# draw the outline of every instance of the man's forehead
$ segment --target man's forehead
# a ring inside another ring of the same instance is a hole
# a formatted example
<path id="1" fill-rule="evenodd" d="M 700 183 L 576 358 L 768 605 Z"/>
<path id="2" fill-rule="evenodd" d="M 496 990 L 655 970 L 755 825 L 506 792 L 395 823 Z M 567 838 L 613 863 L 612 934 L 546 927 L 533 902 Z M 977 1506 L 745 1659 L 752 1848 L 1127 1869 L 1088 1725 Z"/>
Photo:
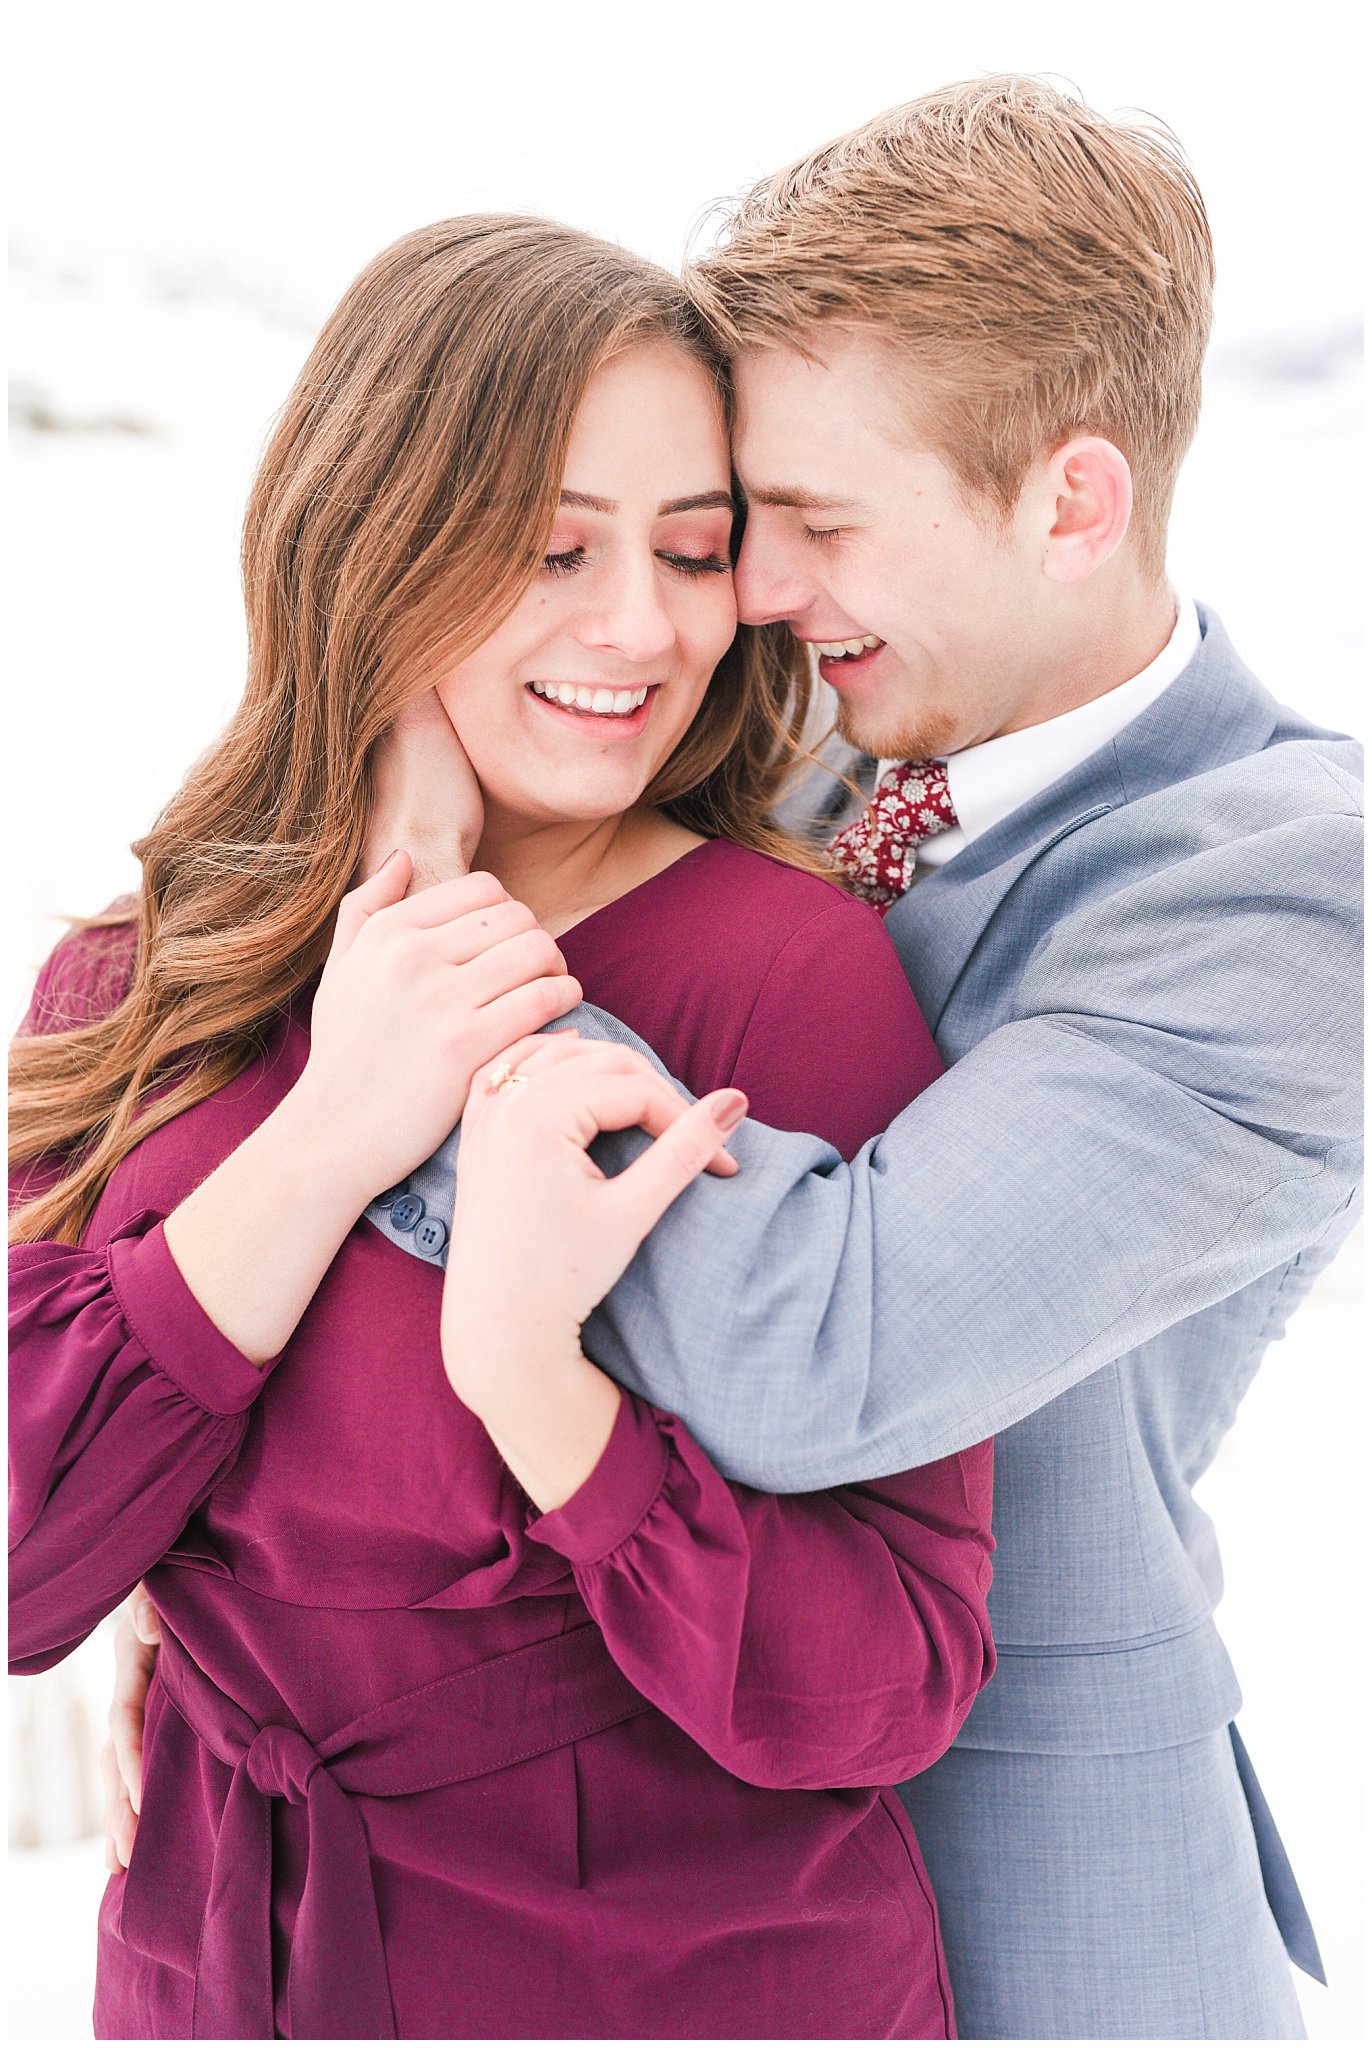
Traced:
<path id="1" fill-rule="evenodd" d="M 854 453 L 855 433 L 843 421 L 848 407 L 825 402 L 836 397 L 828 371 L 786 351 L 770 350 L 742 357 L 736 365 L 736 407 L 733 441 L 734 463 L 749 504 L 815 511 L 851 498 L 854 479 L 847 471 Z"/>
<path id="2" fill-rule="evenodd" d="M 901 463 L 933 453 L 913 436 L 893 375 L 889 352 L 865 336 L 839 338 L 822 353 L 773 347 L 742 351 L 735 362 L 734 464 L 750 504 L 819 511 L 856 509 L 873 468 L 887 474 L 893 458 Z"/>
<path id="3" fill-rule="evenodd" d="M 895 390 L 890 354 L 862 336 L 806 345 L 806 350 L 773 347 L 744 350 L 735 358 L 736 439 L 770 455 L 779 444 L 824 447 L 845 443 L 857 436 L 886 436 L 893 421 Z"/>

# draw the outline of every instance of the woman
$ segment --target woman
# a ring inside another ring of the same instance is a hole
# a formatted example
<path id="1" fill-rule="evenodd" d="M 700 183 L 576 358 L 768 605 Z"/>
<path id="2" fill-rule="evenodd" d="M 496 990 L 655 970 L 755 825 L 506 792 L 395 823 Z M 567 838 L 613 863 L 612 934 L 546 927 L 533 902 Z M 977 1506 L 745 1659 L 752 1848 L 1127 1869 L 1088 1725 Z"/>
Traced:
<path id="1" fill-rule="evenodd" d="M 675 1420 L 621 1394 L 580 1352 L 568 1285 L 606 1288 L 615 1274 L 565 1274 L 543 1184 L 518 1181 L 520 1097 L 576 1087 L 598 1121 L 666 1126 L 681 1102 L 632 1055 L 531 1035 L 586 994 L 620 1013 L 702 1096 L 722 1135 L 746 1106 L 855 1150 L 938 1066 L 875 915 L 838 892 L 767 820 L 806 712 L 805 682 L 774 637 L 737 633 L 729 576 L 732 513 L 721 365 L 674 281 L 621 252 L 541 222 L 486 218 L 440 224 L 385 251 L 344 296 L 287 405 L 252 495 L 244 547 L 251 667 L 243 708 L 143 842 L 140 900 L 57 947 L 16 1050 L 17 1217 L 12 1646 L 20 1670 L 58 1660 L 145 1575 L 164 1622 L 137 1840 L 101 1911 L 97 2033 L 125 2036 L 949 2035 L 952 2015 L 919 1851 L 890 1785 L 942 1753 L 988 1673 L 989 1446 L 871 1486 L 783 1501 L 724 1483 Z M 403 850 L 347 889 L 364 850 L 378 742 L 420 704 L 452 721 L 480 789 L 454 792 L 454 836 L 477 845 L 478 872 L 418 889 Z M 448 1278 L 358 1219 L 450 1130 L 479 1074 Z"/>

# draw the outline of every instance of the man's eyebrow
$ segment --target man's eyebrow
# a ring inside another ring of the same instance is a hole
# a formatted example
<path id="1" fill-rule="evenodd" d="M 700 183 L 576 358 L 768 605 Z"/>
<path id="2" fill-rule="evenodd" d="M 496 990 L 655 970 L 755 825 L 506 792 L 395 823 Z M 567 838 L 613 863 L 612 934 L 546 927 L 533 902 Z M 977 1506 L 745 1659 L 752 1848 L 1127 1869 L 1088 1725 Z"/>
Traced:
<path id="1" fill-rule="evenodd" d="M 748 503 L 771 507 L 780 507 L 812 511 L 845 511 L 859 509 L 857 502 L 833 496 L 821 495 L 795 485 L 745 487 L 745 496 Z"/>
<path id="2" fill-rule="evenodd" d="M 728 491 L 716 490 L 662 502 L 658 509 L 659 516 L 704 509 L 717 509 L 734 510 L 734 499 Z M 619 510 L 618 501 L 582 492 L 563 490 L 560 494 L 560 505 L 611 515 Z"/>

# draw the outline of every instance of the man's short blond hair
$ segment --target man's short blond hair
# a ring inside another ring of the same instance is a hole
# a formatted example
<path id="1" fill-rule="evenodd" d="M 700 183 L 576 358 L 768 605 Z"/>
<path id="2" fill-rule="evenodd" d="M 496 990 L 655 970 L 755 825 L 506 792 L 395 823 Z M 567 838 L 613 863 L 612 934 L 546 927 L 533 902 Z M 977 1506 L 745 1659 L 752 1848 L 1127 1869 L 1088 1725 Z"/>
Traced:
<path id="1" fill-rule="evenodd" d="M 730 348 L 819 345 L 826 330 L 875 336 L 890 345 L 894 370 L 907 368 L 921 401 L 913 427 L 947 461 L 972 498 L 1009 515 L 1034 458 L 1080 432 L 1106 436 L 1130 461 L 1134 479 L 1133 539 L 1147 573 L 1161 575 L 1175 477 L 1196 429 L 1214 280 L 1213 248 L 1201 194 L 1172 134 L 1155 123 L 1109 119 L 1037 79 L 1003 75 L 951 85 L 889 111 L 754 187 L 729 215 L 719 245 L 691 266 L 691 288 Z"/>

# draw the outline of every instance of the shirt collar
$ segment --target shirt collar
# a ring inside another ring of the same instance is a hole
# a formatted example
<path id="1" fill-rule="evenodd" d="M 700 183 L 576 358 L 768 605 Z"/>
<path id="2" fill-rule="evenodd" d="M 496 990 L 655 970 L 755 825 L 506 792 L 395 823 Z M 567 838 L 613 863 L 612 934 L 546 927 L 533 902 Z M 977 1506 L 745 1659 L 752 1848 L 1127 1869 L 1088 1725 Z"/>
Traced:
<path id="1" fill-rule="evenodd" d="M 1177 619 L 1165 648 L 1140 673 L 1087 703 L 1048 721 L 983 742 L 946 758 L 950 792 L 959 823 L 957 829 L 925 842 L 920 849 L 921 865 L 940 865 L 1104 746 L 1138 716 L 1177 679 L 1199 651 L 1202 637 L 1195 603 L 1188 597 L 1177 597 Z"/>

